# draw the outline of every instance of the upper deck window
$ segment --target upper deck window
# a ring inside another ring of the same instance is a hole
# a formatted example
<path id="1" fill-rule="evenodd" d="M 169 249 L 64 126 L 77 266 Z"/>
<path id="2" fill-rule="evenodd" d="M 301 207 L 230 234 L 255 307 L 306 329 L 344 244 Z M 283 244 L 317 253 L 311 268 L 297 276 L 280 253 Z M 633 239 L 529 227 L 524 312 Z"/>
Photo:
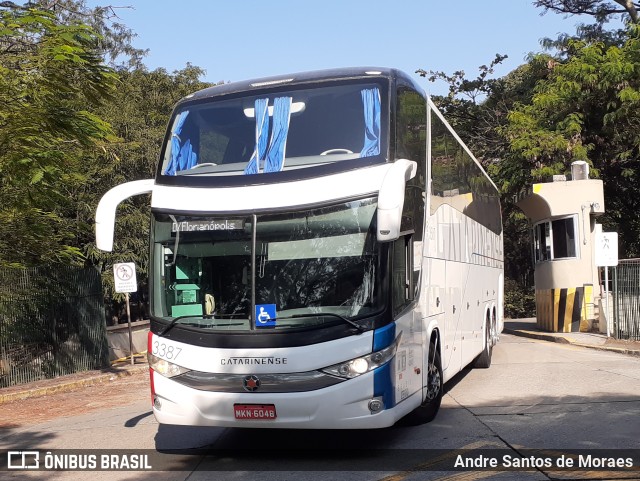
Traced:
<path id="1" fill-rule="evenodd" d="M 221 96 L 186 104 L 175 112 L 163 153 L 160 176 L 243 176 L 284 171 L 324 165 L 349 160 L 375 157 L 386 151 L 386 135 L 382 135 L 388 109 L 384 109 L 382 83 L 350 83 L 315 86 L 286 91 L 262 91 L 258 93 L 248 92 L 242 96 Z"/>

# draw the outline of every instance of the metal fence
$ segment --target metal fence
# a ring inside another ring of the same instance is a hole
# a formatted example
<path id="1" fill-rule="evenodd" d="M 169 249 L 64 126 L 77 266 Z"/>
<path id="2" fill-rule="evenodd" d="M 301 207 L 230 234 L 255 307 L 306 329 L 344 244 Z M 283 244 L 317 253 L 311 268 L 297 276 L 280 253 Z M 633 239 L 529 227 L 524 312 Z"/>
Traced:
<path id="1" fill-rule="evenodd" d="M 96 269 L 65 266 L 53 266 L 27 269 L 0 268 L 0 388 L 87 370 L 108 367 L 109 363 L 104 314 L 104 305 L 100 274 Z"/>
<path id="2" fill-rule="evenodd" d="M 619 260 L 618 266 L 614 268 L 613 281 L 613 290 L 614 308 L 613 317 L 614 323 L 612 335 L 618 339 L 627 339 L 640 341 L 640 259 Z"/>

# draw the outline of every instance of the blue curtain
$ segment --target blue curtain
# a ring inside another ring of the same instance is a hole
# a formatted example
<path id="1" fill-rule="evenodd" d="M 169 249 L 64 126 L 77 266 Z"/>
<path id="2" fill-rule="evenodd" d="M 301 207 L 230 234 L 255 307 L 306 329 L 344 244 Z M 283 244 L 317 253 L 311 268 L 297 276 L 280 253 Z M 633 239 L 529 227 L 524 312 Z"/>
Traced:
<path id="1" fill-rule="evenodd" d="M 177 160 L 178 166 L 177 170 L 180 171 L 189 169 L 193 167 L 197 164 L 197 154 L 193 150 L 192 144 L 188 138 L 182 147 L 181 147 L 179 155 Z"/>
<path id="2" fill-rule="evenodd" d="M 286 148 L 286 144 L 290 120 L 290 113 L 292 97 L 280 97 L 274 99 L 273 119 L 274 125 L 264 170 L 266 172 L 277 172 L 281 171 L 284 165 L 284 160 Z"/>
<path id="3" fill-rule="evenodd" d="M 268 103 L 268 98 L 263 99 L 256 99 L 254 106 L 254 113 L 256 121 L 256 127 L 255 131 L 256 139 L 256 147 L 249 162 L 244 171 L 245 174 L 254 174 L 259 173 L 260 165 L 265 158 L 268 139 L 269 126 Z"/>
<path id="4" fill-rule="evenodd" d="M 181 155 L 180 134 L 187 117 L 189 115 L 189 111 L 183 111 L 178 116 L 176 120 L 171 139 L 171 158 L 169 163 L 162 174 L 176 176 L 176 170 L 181 170 L 179 163 L 181 162 L 180 157 Z M 185 151 L 185 155 L 189 154 Z M 190 152 L 194 155 L 196 153 Z"/>
<path id="5" fill-rule="evenodd" d="M 364 146 L 359 157 L 366 157 L 380 154 L 380 95 L 378 87 L 371 89 L 363 89 L 361 92 L 364 110 L 365 129 Z"/>
<path id="6" fill-rule="evenodd" d="M 256 174 L 260 172 L 261 164 L 264 160 L 263 172 L 276 172 L 281 171 L 284 165 L 284 160 L 286 148 L 286 143 L 289 127 L 292 97 L 279 97 L 274 99 L 273 114 L 273 129 L 268 147 L 267 143 L 269 139 L 269 124 L 268 99 L 258 99 L 255 103 L 256 135 L 256 147 L 248 164 L 244 171 L 245 174 Z"/>

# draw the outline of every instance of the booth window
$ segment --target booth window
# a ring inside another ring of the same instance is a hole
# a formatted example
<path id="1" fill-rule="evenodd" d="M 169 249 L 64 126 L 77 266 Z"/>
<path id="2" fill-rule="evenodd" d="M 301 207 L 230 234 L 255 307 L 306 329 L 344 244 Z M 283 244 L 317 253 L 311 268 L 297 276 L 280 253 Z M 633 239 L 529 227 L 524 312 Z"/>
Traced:
<path id="1" fill-rule="evenodd" d="M 535 262 L 572 258 L 576 258 L 577 254 L 576 221 L 575 216 L 572 216 L 553 220 L 541 222 L 535 225 L 533 229 L 534 251 L 534 258 Z"/>

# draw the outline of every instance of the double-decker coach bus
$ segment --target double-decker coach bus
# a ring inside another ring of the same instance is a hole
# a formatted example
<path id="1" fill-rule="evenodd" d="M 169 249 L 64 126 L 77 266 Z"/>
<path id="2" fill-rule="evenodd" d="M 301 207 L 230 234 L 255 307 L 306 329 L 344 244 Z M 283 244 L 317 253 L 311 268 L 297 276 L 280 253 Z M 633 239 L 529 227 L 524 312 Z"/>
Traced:
<path id="1" fill-rule="evenodd" d="M 407 414 L 424 423 L 434 418 L 442 401 L 443 383 L 470 363 L 489 368 L 493 347 L 502 329 L 503 267 L 502 226 L 498 189 L 431 101 L 408 75 L 394 69 L 362 68 L 312 72 L 213 86 L 178 101 L 170 120 L 155 179 L 129 182 L 113 188 L 102 198 L 96 213 L 97 247 L 112 250 L 116 206 L 134 194 L 151 193 L 150 276 L 150 329 L 148 345 L 153 411 L 159 423 L 187 425 L 276 428 L 378 428 L 392 425 Z"/>

